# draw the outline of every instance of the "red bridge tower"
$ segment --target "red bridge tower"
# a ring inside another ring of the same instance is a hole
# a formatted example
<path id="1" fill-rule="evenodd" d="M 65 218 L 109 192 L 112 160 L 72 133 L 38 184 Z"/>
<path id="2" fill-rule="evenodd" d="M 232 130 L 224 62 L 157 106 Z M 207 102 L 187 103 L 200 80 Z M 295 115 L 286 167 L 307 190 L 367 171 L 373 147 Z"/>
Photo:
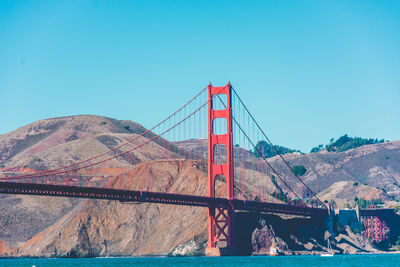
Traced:
<path id="1" fill-rule="evenodd" d="M 210 82 L 208 89 L 208 165 L 209 197 L 215 197 L 215 182 L 217 176 L 224 176 L 227 188 L 226 197 L 230 200 L 234 200 L 234 185 L 233 178 L 234 174 L 233 163 L 233 143 L 232 120 L 232 107 L 231 84 L 229 83 L 223 87 L 213 87 Z M 210 256 L 231 255 L 235 254 L 234 225 L 234 211 L 232 206 L 226 207 L 209 207 L 209 227 L 208 246 L 206 251 L 206 255 Z M 220 118 L 226 120 L 226 134 L 215 134 L 214 124 L 214 120 Z M 226 152 L 226 160 L 224 164 L 216 164 L 216 145 L 225 146 L 226 149 L 220 149 Z M 227 102 L 223 104 L 225 109 L 220 110 L 214 109 L 213 102 L 221 100 L 221 95 Z"/>

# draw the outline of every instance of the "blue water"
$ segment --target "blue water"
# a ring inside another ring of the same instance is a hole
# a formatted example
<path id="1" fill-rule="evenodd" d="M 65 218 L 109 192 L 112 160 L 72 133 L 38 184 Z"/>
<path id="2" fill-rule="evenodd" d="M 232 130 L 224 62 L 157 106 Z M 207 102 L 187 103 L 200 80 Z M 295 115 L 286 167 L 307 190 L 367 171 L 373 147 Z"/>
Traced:
<path id="1" fill-rule="evenodd" d="M 227 266 L 231 267 L 236 266 L 266 266 L 283 267 L 304 266 L 311 267 L 316 266 L 331 267 L 350 267 L 354 266 L 371 267 L 393 267 L 400 266 L 400 254 L 384 254 L 382 255 L 336 255 L 332 257 L 308 256 L 288 256 L 274 257 L 262 256 L 240 257 L 217 257 L 213 258 L 205 257 L 188 257 L 176 258 L 172 257 L 156 258 L 145 257 L 129 258 L 101 258 L 79 259 L 0 259 L 0 266 L 34 266 L 38 267 L 45 266 L 103 266 L 155 266 L 159 267 L 170 266 Z"/>

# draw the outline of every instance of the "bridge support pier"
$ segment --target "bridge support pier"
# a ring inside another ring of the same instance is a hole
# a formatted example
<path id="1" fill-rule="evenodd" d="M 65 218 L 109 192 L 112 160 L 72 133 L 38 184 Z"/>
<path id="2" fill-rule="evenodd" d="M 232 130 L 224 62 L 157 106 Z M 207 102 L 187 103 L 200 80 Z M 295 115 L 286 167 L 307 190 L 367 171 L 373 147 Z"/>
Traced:
<path id="1" fill-rule="evenodd" d="M 235 256 L 237 255 L 236 251 L 232 251 L 232 249 L 230 248 L 225 247 L 221 248 L 217 247 L 212 247 L 214 248 L 207 248 L 206 251 L 206 256 L 209 257 L 229 256 Z"/>
<path id="2" fill-rule="evenodd" d="M 234 235 L 234 227 L 235 213 L 232 207 L 209 207 L 209 238 L 208 245 L 206 249 L 206 256 L 231 256 L 236 255 L 236 245 Z"/>
<path id="3" fill-rule="evenodd" d="M 388 239 L 388 233 L 390 230 L 385 221 L 385 217 L 373 216 L 362 216 L 361 218 L 361 222 L 363 226 L 363 229 L 364 237 L 370 240 L 370 241 L 378 243 Z"/>

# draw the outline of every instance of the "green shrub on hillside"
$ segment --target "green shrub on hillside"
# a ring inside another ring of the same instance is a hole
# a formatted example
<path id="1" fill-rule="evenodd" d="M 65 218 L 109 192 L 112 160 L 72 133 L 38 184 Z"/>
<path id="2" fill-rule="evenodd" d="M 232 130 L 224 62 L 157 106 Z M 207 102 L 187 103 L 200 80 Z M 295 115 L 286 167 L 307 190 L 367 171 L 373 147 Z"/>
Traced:
<path id="1" fill-rule="evenodd" d="M 322 150 L 324 146 L 325 145 L 321 144 L 317 146 L 312 148 L 310 152 L 310 153 L 314 153 L 318 152 Z"/>
<path id="2" fill-rule="evenodd" d="M 284 202 L 288 202 L 289 199 L 288 199 L 287 195 L 282 192 L 280 192 L 278 193 L 274 191 L 271 195 L 272 196 L 275 198 Z"/>
<path id="3" fill-rule="evenodd" d="M 293 172 L 298 176 L 302 176 L 306 173 L 307 169 L 304 166 L 300 165 L 298 166 L 294 166 L 292 169 Z"/>
<path id="4" fill-rule="evenodd" d="M 327 151 L 333 151 L 342 152 L 351 149 L 359 147 L 365 145 L 381 143 L 383 143 L 386 141 L 383 139 L 379 139 L 381 140 L 375 139 L 366 139 L 359 137 L 350 137 L 346 134 L 337 139 L 335 142 L 333 138 L 332 138 L 329 143 L 326 147 Z"/>
<path id="5" fill-rule="evenodd" d="M 254 153 L 256 157 L 262 157 L 267 158 L 275 156 L 278 154 L 284 154 L 296 152 L 300 152 L 300 151 L 277 145 L 274 146 L 274 147 L 265 141 L 258 141 L 255 148 Z"/>
<path id="6" fill-rule="evenodd" d="M 362 198 L 358 199 L 359 198 L 355 197 L 354 202 L 354 206 L 358 206 L 357 205 L 361 208 L 365 208 L 369 206 L 369 207 L 374 206 L 379 204 L 383 204 L 382 200 L 380 199 L 378 199 L 366 200 Z"/>

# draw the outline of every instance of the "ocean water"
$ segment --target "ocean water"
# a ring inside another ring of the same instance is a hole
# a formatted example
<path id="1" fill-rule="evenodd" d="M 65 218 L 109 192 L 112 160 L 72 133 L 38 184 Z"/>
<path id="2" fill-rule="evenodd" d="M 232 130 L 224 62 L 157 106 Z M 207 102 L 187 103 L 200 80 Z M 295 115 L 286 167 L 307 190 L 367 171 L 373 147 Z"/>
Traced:
<path id="1" fill-rule="evenodd" d="M 262 256 L 238 257 L 145 257 L 123 258 L 106 258 L 56 259 L 0 259 L 0 266 L 33 266 L 37 267 L 48 266 L 107 266 L 155 266 L 159 267 L 170 266 L 226 266 L 230 267 L 237 266 L 263 266 L 286 267 L 304 266 L 311 267 L 315 266 L 332 267 L 354 267 L 358 266 L 367 267 L 393 267 L 400 266 L 400 254 L 383 254 L 379 255 L 336 255 L 332 257 L 308 256 L 280 256 L 276 257 Z"/>

